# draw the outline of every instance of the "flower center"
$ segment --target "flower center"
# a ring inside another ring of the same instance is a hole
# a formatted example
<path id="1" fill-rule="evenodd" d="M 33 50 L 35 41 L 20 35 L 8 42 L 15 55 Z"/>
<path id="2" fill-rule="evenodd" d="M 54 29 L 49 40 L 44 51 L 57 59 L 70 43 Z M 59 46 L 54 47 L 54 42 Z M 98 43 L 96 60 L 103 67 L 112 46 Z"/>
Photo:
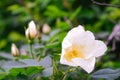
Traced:
<path id="1" fill-rule="evenodd" d="M 71 62 L 73 58 L 85 58 L 84 54 L 83 53 L 83 47 L 77 48 L 79 47 L 72 46 L 70 50 L 70 48 L 65 50 L 67 52 L 64 54 L 64 58 L 68 61 Z M 82 50 L 79 50 L 80 49 Z"/>

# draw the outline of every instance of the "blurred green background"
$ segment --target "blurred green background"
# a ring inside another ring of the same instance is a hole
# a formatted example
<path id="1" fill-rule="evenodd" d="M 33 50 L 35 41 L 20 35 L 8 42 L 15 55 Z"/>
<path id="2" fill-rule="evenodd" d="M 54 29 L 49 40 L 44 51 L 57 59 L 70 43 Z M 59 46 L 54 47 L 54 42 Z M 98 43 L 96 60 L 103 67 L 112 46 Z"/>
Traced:
<path id="1" fill-rule="evenodd" d="M 32 20 L 34 20 L 37 26 L 37 27 L 42 35 L 42 39 L 40 44 L 44 45 L 44 47 L 43 48 L 39 47 L 38 52 L 39 50 L 38 54 L 41 55 L 41 53 L 45 53 L 44 57 L 48 54 L 52 55 L 52 59 L 57 62 L 59 62 L 60 55 L 61 51 L 61 43 L 63 39 L 66 34 L 70 29 L 79 25 L 83 25 L 84 26 L 86 30 L 88 30 L 92 31 L 95 35 L 97 39 L 102 39 L 100 40 L 106 41 L 108 37 L 111 33 L 115 25 L 119 23 L 120 21 L 120 8 L 116 7 L 108 6 L 106 6 L 95 4 L 90 0 L 1 0 L 0 3 L 0 52 L 3 51 L 10 53 L 11 45 L 11 43 L 15 43 L 18 47 L 20 47 L 28 42 L 25 36 L 25 30 L 28 26 L 28 23 Z M 120 59 L 120 53 L 115 51 L 111 52 L 111 45 L 108 45 L 108 49 L 107 53 L 99 63 L 98 61 L 96 65 L 97 65 L 95 70 L 107 67 L 112 68 L 119 68 L 120 66 L 119 61 Z M 101 3 L 103 3 L 115 5 L 120 5 L 120 0 L 95 0 Z M 51 28 L 51 33 L 47 35 L 43 34 L 42 29 L 43 25 L 47 23 Z M 62 73 L 58 74 L 56 74 L 58 78 Z M 120 51 L 120 44 L 118 48 L 117 46 L 118 51 Z M 82 76 L 84 74 L 78 73 Z M 55 64 L 58 66 L 59 68 L 59 64 Z M 70 78 L 71 80 L 73 79 L 74 80 L 74 76 L 72 79 Z M 85 76 L 82 77 L 86 78 Z M 68 76 L 71 77 L 73 76 Z"/>
<path id="2" fill-rule="evenodd" d="M 30 20 L 34 20 L 38 25 L 40 28 L 41 29 L 44 23 L 46 23 L 50 25 L 52 29 L 57 28 L 59 28 L 64 31 L 67 31 L 72 28 L 71 27 L 79 25 L 79 24 L 85 26 L 85 29 L 90 30 L 96 33 L 105 31 L 110 33 L 114 25 L 120 21 L 120 9 L 116 7 L 102 6 L 94 4 L 93 3 L 91 0 L 83 0 L 85 1 L 79 0 L 11 0 L 3 0 L 1 1 L 0 2 L 0 50 L 10 51 L 10 46 L 12 42 L 14 42 L 18 44 L 24 43 L 25 41 L 24 33 L 25 29 L 28 25 L 28 23 Z M 97 0 L 97 1 L 115 5 L 119 4 L 120 2 L 119 0 Z"/>

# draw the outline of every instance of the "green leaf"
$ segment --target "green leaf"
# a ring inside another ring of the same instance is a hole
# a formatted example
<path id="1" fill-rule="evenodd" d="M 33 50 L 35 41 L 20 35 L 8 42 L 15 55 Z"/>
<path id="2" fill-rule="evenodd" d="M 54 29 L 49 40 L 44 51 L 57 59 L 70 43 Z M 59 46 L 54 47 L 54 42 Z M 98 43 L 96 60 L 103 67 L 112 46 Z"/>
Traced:
<path id="1" fill-rule="evenodd" d="M 15 41 L 19 41 L 23 40 L 24 42 L 25 38 L 25 37 L 19 33 L 14 31 L 15 32 L 11 32 L 8 37 L 10 40 Z"/>
<path id="2" fill-rule="evenodd" d="M 13 59 L 13 56 L 11 54 L 3 52 L 0 52 L 0 56 L 7 59 Z"/>
<path id="3" fill-rule="evenodd" d="M 6 77 L 6 73 L 4 71 L 0 70 L 0 80 L 4 80 L 2 79 Z"/>
<path id="4" fill-rule="evenodd" d="M 7 44 L 7 40 L 3 39 L 1 40 L 0 41 L 0 49 L 5 47 Z"/>
<path id="5" fill-rule="evenodd" d="M 42 34 L 41 42 L 42 41 L 47 42 L 50 38 L 50 36 L 48 35 Z"/>
<path id="6" fill-rule="evenodd" d="M 24 74 L 25 74 L 25 69 L 23 68 L 12 68 L 10 71 L 10 75 L 15 76 L 17 76 L 19 73 Z"/>
<path id="7" fill-rule="evenodd" d="M 53 73 L 53 67 L 49 67 L 51 68 L 47 68 L 42 71 L 42 75 L 46 77 L 51 76 Z"/>
<path id="8" fill-rule="evenodd" d="M 7 8 L 9 11 L 12 11 L 12 14 L 17 14 L 25 12 L 25 8 L 16 4 L 14 5 L 12 5 Z"/>
<path id="9" fill-rule="evenodd" d="M 43 66 L 41 67 L 46 68 L 51 67 L 52 63 L 52 60 L 50 56 L 47 56 L 39 61 L 37 61 L 33 59 L 27 59 L 16 61 L 8 61 L 3 64 L 2 63 L 0 67 L 2 68 L 7 72 L 9 72 L 10 69 L 15 68 L 22 68 L 34 66 Z"/>
<path id="10" fill-rule="evenodd" d="M 97 71 L 92 74 L 92 77 L 95 78 L 103 78 L 107 80 L 112 80 L 117 79 L 120 75 L 120 69 L 112 70 L 114 69 L 105 68 L 107 69 L 102 69 Z"/>
<path id="11" fill-rule="evenodd" d="M 68 16 L 68 13 L 64 11 L 59 9 L 58 7 L 53 5 L 49 5 L 47 8 L 46 12 L 44 13 L 45 15 L 50 17 L 53 18 L 61 17 Z"/>
<path id="12" fill-rule="evenodd" d="M 81 11 L 81 7 L 78 7 L 72 14 L 69 19 L 72 21 L 79 13 Z"/>
<path id="13" fill-rule="evenodd" d="M 20 62 L 22 62 L 26 64 L 26 66 L 39 66 L 38 62 L 36 60 L 32 59 L 23 59 L 25 60 L 20 60 Z"/>
<path id="14" fill-rule="evenodd" d="M 59 42 L 53 42 L 55 43 L 50 43 L 45 46 L 45 48 L 51 48 L 55 47 L 59 44 L 61 43 Z"/>
<path id="15" fill-rule="evenodd" d="M 2 65 L 1 68 L 2 68 L 7 72 L 9 72 L 10 69 L 15 68 L 19 68 L 26 67 L 26 64 L 18 61 L 8 61 Z"/>
<path id="16" fill-rule="evenodd" d="M 50 36 L 53 36 L 57 34 L 62 30 L 59 29 L 55 29 L 51 31 Z"/>
<path id="17" fill-rule="evenodd" d="M 30 76 L 34 74 L 42 72 L 43 68 L 41 67 L 28 67 L 26 71 L 27 75 L 31 75 Z"/>
<path id="18" fill-rule="evenodd" d="M 48 56 L 43 59 L 39 61 L 39 65 L 43 66 L 45 68 L 51 67 L 52 65 L 52 60 L 50 56 Z"/>

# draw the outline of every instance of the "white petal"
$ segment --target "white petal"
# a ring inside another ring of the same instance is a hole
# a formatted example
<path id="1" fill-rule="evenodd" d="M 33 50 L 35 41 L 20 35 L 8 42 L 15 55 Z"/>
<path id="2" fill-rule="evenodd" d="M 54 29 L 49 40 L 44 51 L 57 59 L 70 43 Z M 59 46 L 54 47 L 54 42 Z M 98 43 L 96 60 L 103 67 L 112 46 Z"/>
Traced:
<path id="1" fill-rule="evenodd" d="M 94 56 L 95 57 L 93 52 L 95 49 L 95 40 L 92 40 L 87 42 L 86 40 L 85 50 L 84 52 L 85 58 L 86 59 L 88 59 Z"/>
<path id="2" fill-rule="evenodd" d="M 103 41 L 95 40 L 95 45 L 94 52 L 93 52 L 96 58 L 97 57 L 104 55 L 104 54 L 107 49 L 107 45 L 106 47 L 105 43 L 101 42 Z"/>
<path id="3" fill-rule="evenodd" d="M 106 44 L 101 41 L 97 40 L 93 40 L 93 43 L 91 40 L 86 47 L 86 52 L 84 53 L 86 57 L 86 59 L 89 59 L 91 57 L 98 57 L 103 55 L 104 53 L 105 55 L 105 52 L 107 49 L 106 45 L 104 45 Z"/>
<path id="4" fill-rule="evenodd" d="M 65 53 L 65 49 L 72 46 L 72 45 L 66 37 L 63 39 L 62 46 L 62 52 L 60 62 L 62 64 L 73 66 L 75 66 L 75 64 L 67 61 L 67 60 L 63 58 L 65 57 L 63 57 Z"/>
<path id="5" fill-rule="evenodd" d="M 29 38 L 29 28 L 27 28 L 25 32 L 26 37 Z"/>
<path id="6" fill-rule="evenodd" d="M 72 46 L 72 42 L 71 44 L 67 38 L 64 38 L 62 44 L 62 48 L 67 48 L 71 46 Z"/>
<path id="7" fill-rule="evenodd" d="M 35 25 L 34 21 L 31 21 L 29 24 L 30 33 L 33 33 L 31 34 L 36 33 L 37 33 L 36 25 Z"/>
<path id="8" fill-rule="evenodd" d="M 62 43 L 62 55 L 61 53 L 60 63 L 63 64 L 73 66 L 77 66 L 73 63 L 71 62 L 69 62 L 63 57 L 65 53 L 65 49 L 73 45 L 66 39 L 68 38 L 64 38 L 63 42 Z"/>
<path id="9" fill-rule="evenodd" d="M 93 41 L 95 38 L 92 32 L 88 31 L 83 31 L 85 32 L 76 33 L 76 32 L 70 34 L 68 33 L 69 34 L 65 37 L 73 44 L 78 45 L 88 45 L 89 41 L 90 43 L 92 39 Z"/>
<path id="10" fill-rule="evenodd" d="M 85 31 L 83 27 L 84 26 L 79 25 L 79 26 L 74 28 L 70 30 L 65 38 L 71 43 L 74 44 L 80 45 L 87 44 L 87 42 L 91 41 L 89 40 L 94 40 L 95 38 L 92 32 L 88 31 Z"/>
<path id="11" fill-rule="evenodd" d="M 94 40 L 95 38 L 94 34 L 90 31 L 86 31 L 86 35 L 90 37 L 89 38 Z"/>
<path id="12" fill-rule="evenodd" d="M 65 49 L 72 46 L 72 45 L 67 38 L 64 38 L 62 44 L 62 53 L 64 54 L 65 53 Z"/>
<path id="13" fill-rule="evenodd" d="M 83 26 L 79 25 L 79 26 L 72 29 L 68 32 L 67 36 L 70 37 L 73 35 L 73 36 L 77 34 L 81 34 L 80 33 L 85 31 Z"/>
<path id="14" fill-rule="evenodd" d="M 72 61 L 78 66 L 79 66 L 85 70 L 85 71 L 89 73 L 93 71 L 95 64 L 95 58 L 85 59 L 78 58 L 74 58 Z"/>
<path id="15" fill-rule="evenodd" d="M 68 62 L 63 56 L 64 55 L 61 55 L 60 62 L 62 64 L 72 66 L 78 66 L 76 64 L 72 62 Z"/>
<path id="16" fill-rule="evenodd" d="M 82 25 L 78 25 L 77 27 L 81 32 L 84 31 L 85 31 L 83 26 Z"/>
<path id="17" fill-rule="evenodd" d="M 34 22 L 35 21 L 30 21 L 29 26 L 31 28 L 35 28 L 36 26 Z"/>

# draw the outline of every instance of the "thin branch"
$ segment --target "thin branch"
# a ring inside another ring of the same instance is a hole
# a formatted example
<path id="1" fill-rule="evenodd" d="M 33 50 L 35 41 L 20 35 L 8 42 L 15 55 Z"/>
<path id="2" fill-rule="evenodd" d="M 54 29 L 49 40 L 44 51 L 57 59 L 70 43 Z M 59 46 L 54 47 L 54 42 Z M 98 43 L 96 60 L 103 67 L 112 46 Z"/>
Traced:
<path id="1" fill-rule="evenodd" d="M 120 8 L 120 5 L 116 5 L 104 3 L 98 2 L 94 0 L 90 0 L 95 4 L 101 5 L 105 6 L 108 6 Z"/>

